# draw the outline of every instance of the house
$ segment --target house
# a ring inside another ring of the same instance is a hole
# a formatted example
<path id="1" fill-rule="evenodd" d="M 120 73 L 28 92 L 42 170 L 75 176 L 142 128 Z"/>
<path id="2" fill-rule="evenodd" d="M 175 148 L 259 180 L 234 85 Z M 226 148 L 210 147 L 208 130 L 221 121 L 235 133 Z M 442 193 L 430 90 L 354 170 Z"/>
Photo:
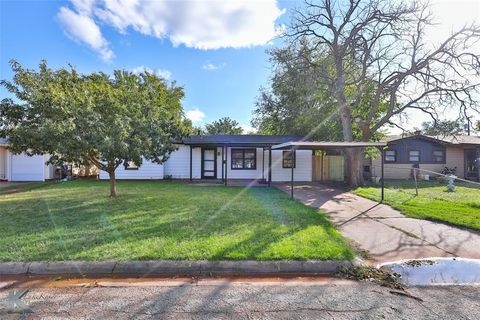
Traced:
<path id="1" fill-rule="evenodd" d="M 299 181 L 341 181 L 345 180 L 344 161 L 341 150 L 352 147 L 384 147 L 387 143 L 349 142 L 322 142 L 304 141 L 300 136 L 276 135 L 204 135 L 188 137 L 176 142 L 177 150 L 173 152 L 165 163 L 159 164 L 146 160 L 139 166 L 134 163 L 127 163 L 118 167 L 116 171 L 116 178 L 120 180 L 156 180 L 167 179 L 204 180 L 208 179 L 222 181 L 227 184 L 229 180 L 259 180 L 264 182 Z M 8 151 L 8 145 L 4 139 L 0 152 L 0 175 L 3 171 L 3 179 L 11 181 L 42 181 L 55 178 L 56 171 L 51 165 L 44 165 L 49 157 L 41 155 L 30 157 L 24 154 L 14 155 Z M 105 180 L 109 179 L 107 172 L 99 171 L 99 178 Z M 319 155 L 318 150 L 323 150 Z"/>
<path id="2" fill-rule="evenodd" d="M 341 181 L 345 180 L 344 167 L 344 162 L 339 150 L 350 147 L 383 147 L 386 143 L 350 142 L 322 142 L 304 141 L 303 137 L 282 135 L 205 135 L 188 137 L 177 143 L 177 150 L 173 152 L 167 161 L 161 165 L 146 161 L 139 167 L 132 162 L 116 169 L 116 179 L 162 179 L 166 178 L 195 180 L 212 179 L 221 180 L 226 184 L 230 179 L 262 180 L 266 182 L 297 181 Z M 100 171 L 100 179 L 108 180 L 108 173 Z M 321 155 L 315 153 L 318 149 L 324 151 Z"/>
<path id="3" fill-rule="evenodd" d="M 0 180 L 9 181 L 44 181 L 55 178 L 55 166 L 45 164 L 48 160 L 48 155 L 41 155 L 29 156 L 25 154 L 14 154 L 9 151 L 8 146 L 8 140 L 0 138 Z"/>
<path id="4" fill-rule="evenodd" d="M 235 179 L 255 179 L 268 181 L 269 163 L 269 153 L 272 146 L 278 145 L 286 142 L 300 140 L 302 137 L 294 136 L 268 135 L 204 135 L 189 137 L 177 142 L 177 150 L 172 153 L 167 161 L 161 165 L 144 160 L 140 167 L 133 163 L 129 163 L 125 166 L 120 166 L 116 171 L 116 179 L 162 179 L 166 178 L 195 180 L 200 179 L 214 179 L 218 180 Z M 294 181 L 312 181 L 312 150 L 295 150 L 292 160 L 291 152 L 287 150 L 271 150 L 271 181 L 290 181 L 293 163 Z M 108 174 L 101 170 L 100 179 L 108 179 Z"/>
<path id="5" fill-rule="evenodd" d="M 411 178 L 413 166 L 426 171 L 423 173 L 433 175 L 433 172 L 439 173 L 446 167 L 455 169 L 456 175 L 460 178 L 476 181 L 480 181 L 480 136 L 467 136 L 463 135 L 455 136 L 431 136 L 417 134 L 404 137 L 398 136 L 391 136 L 387 138 L 387 148 L 384 155 L 384 175 L 386 179 L 406 179 Z M 380 176 L 379 172 L 381 165 L 381 157 L 372 161 L 372 175 Z"/>

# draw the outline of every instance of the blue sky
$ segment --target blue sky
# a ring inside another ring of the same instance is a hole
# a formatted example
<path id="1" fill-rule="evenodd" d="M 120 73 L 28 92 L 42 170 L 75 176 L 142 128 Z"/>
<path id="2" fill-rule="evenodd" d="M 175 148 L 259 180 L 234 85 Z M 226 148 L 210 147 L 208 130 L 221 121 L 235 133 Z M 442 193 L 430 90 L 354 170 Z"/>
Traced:
<path id="1" fill-rule="evenodd" d="M 294 1 L 261 0 L 246 2 L 239 7 L 232 7 L 221 2 L 209 1 L 203 3 L 183 1 L 184 5 L 179 7 L 175 1 L 151 1 L 146 3 L 154 7 L 145 10 L 111 6 L 96 0 L 50 1 L 18 1 L 0 0 L 0 79 L 11 79 L 12 74 L 7 61 L 13 58 L 25 66 L 35 68 L 41 59 L 46 59 L 50 67 L 60 67 L 71 63 L 81 72 L 105 71 L 110 72 L 115 69 L 137 70 L 144 67 L 168 77 L 185 88 L 184 108 L 198 124 L 209 122 L 224 116 L 229 116 L 244 125 L 249 125 L 259 87 L 267 85 L 270 72 L 270 65 L 265 50 L 273 45 L 278 44 L 279 40 L 270 41 L 276 27 L 288 21 L 288 9 L 294 5 Z M 0 89 L 1 97 L 7 95 L 4 89 Z"/>

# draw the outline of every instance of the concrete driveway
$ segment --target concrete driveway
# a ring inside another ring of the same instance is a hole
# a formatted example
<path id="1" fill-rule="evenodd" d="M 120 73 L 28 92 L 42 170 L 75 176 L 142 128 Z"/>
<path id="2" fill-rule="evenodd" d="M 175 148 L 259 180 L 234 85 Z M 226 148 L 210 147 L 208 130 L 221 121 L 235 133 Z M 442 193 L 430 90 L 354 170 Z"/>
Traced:
<path id="1" fill-rule="evenodd" d="M 396 210 L 387 205 L 381 204 L 342 190 L 332 187 L 314 183 L 298 183 L 294 187 L 294 195 L 296 199 L 310 206 L 320 208 L 327 213 L 330 219 L 344 236 L 354 242 L 359 248 L 368 252 L 369 260 L 374 263 L 379 263 L 404 259 L 435 257 L 460 257 L 480 259 L 480 234 L 473 231 L 466 230 L 431 221 L 408 218 Z M 276 184 L 275 186 L 281 190 L 290 193 L 290 184 Z"/>

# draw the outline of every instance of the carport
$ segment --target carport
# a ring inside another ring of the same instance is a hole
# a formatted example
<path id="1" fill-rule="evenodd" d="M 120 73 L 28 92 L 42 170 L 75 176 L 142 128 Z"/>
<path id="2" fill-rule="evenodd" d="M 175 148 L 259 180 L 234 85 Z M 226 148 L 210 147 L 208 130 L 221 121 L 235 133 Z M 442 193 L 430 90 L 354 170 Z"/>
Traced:
<path id="1" fill-rule="evenodd" d="M 375 147 L 380 151 L 381 155 L 381 201 L 385 200 L 384 199 L 384 148 L 387 144 L 384 142 L 325 142 L 303 141 L 293 141 L 271 146 L 271 150 L 290 150 L 293 155 L 295 150 L 320 150 L 324 151 L 330 149 L 341 149 L 343 150 L 351 148 L 358 148 Z M 290 193 L 292 200 L 294 196 L 294 166 L 292 166 L 291 173 L 291 180 Z M 269 163 L 269 171 L 271 171 L 271 160 Z"/>

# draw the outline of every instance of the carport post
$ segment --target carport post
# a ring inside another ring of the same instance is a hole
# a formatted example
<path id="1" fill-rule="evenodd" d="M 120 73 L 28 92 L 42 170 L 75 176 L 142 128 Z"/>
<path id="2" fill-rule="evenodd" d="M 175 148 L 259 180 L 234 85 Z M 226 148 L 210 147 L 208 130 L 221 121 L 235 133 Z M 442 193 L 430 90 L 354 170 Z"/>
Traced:
<path id="1" fill-rule="evenodd" d="M 384 154 L 385 152 L 383 148 L 381 148 L 381 202 L 385 201 L 384 200 Z"/>
<path id="2" fill-rule="evenodd" d="M 271 145 L 269 148 L 269 157 L 268 174 L 268 187 L 272 186 L 271 185 L 272 173 L 271 174 L 272 164 L 272 154 Z"/>
<path id="3" fill-rule="evenodd" d="M 192 180 L 192 146 L 190 146 L 190 168 L 189 166 L 190 172 L 190 174 L 189 178 L 191 182 Z"/>
<path id="4" fill-rule="evenodd" d="M 225 176 L 224 185 L 227 186 L 228 184 L 228 145 L 225 145 Z"/>
<path id="5" fill-rule="evenodd" d="M 292 160 L 291 165 L 291 197 L 293 200 L 294 194 L 294 190 L 293 192 L 294 184 L 294 151 L 293 147 L 289 150 L 291 150 L 291 154 L 290 155 Z"/>

